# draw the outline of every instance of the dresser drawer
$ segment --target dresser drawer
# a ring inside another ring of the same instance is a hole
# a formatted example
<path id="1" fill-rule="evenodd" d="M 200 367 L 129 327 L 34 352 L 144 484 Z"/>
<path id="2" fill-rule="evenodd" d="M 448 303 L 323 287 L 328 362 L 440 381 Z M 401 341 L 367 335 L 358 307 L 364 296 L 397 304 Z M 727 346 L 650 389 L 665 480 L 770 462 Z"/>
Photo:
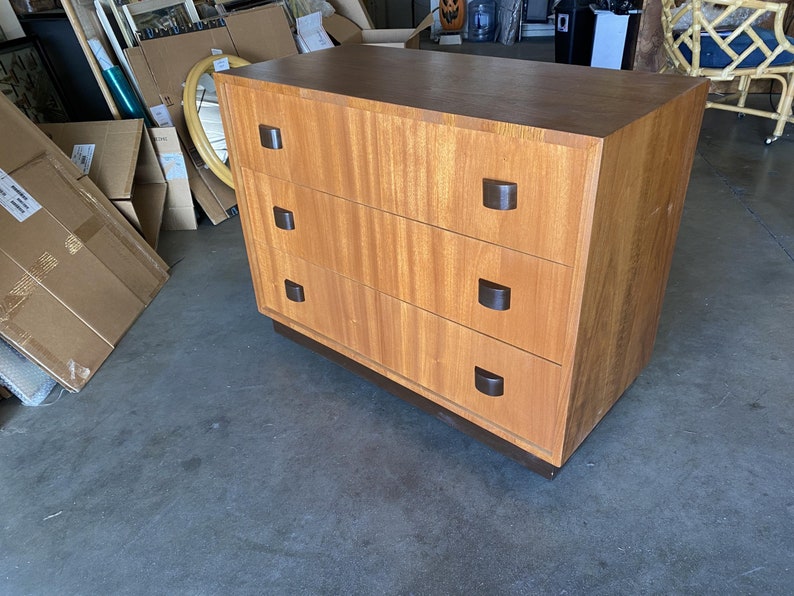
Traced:
<path id="1" fill-rule="evenodd" d="M 485 421 L 535 444 L 544 450 L 551 452 L 559 413 L 560 373 L 559 366 L 376 291 L 337 274 L 271 248 L 268 261 L 260 259 L 265 281 L 262 288 L 264 306 L 347 347 L 431 391 L 442 405 L 448 400 L 464 410 L 468 418 L 486 426 Z M 482 391 L 484 373 L 497 381 L 490 386 L 501 386 L 501 395 L 488 395 Z M 291 300 L 285 285 L 285 279 L 289 281 Z M 296 297 L 293 283 L 302 289 Z"/>
<path id="2" fill-rule="evenodd" d="M 311 188 L 560 263 L 573 265 L 578 241 L 583 198 L 594 183 L 593 156 L 588 148 L 566 146 L 443 124 L 441 114 L 417 113 L 438 122 L 394 115 L 274 93 L 257 92 L 232 86 L 225 91 L 232 112 L 238 111 L 246 117 L 233 120 L 235 153 L 242 166 Z M 491 200 L 501 187 L 513 200 L 501 205 Z M 266 148 L 270 144 L 277 129 L 279 148 Z"/>
<path id="3" fill-rule="evenodd" d="M 392 296 L 558 363 L 562 357 L 571 299 L 572 268 L 410 220 L 242 168 L 245 196 L 249 197 L 248 212 L 259 248 L 270 246 L 336 272 Z"/>

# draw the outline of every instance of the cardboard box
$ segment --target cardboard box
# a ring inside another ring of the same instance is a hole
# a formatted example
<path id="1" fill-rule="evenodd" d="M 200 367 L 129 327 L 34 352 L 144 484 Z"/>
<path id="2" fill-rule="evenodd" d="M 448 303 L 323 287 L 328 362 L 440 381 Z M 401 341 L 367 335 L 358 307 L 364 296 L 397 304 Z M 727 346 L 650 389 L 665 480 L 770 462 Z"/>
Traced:
<path id="1" fill-rule="evenodd" d="M 83 172 L 87 175 L 124 215 L 153 248 L 157 247 L 163 216 L 167 187 L 159 161 L 142 120 L 113 120 L 109 121 L 54 124 L 40 124 L 39 126 Z"/>
<path id="2" fill-rule="evenodd" d="M 251 62 L 259 62 L 295 54 L 297 50 L 285 15 L 280 5 L 269 5 L 231 14 L 225 17 L 226 27 L 217 28 L 141 41 L 140 48 L 148 72 L 142 72 L 143 66 L 135 52 L 127 51 L 127 57 L 132 56 L 131 65 L 137 79 L 147 81 L 142 85 L 144 97 L 151 109 L 160 105 L 165 108 L 183 146 L 190 187 L 196 200 L 212 222 L 216 224 L 237 213 L 235 192 L 221 182 L 203 163 L 187 130 L 182 107 L 183 85 L 188 74 L 197 62 L 217 52 L 240 56 Z M 152 80 L 157 90 L 157 100 L 151 90 Z M 153 114 L 157 122 L 164 122 Z"/>
<path id="3" fill-rule="evenodd" d="M 131 70 L 136 80 L 138 88 L 141 94 L 141 98 L 148 109 L 152 118 L 153 122 L 160 126 L 173 126 L 170 118 L 159 94 L 159 90 L 147 63 L 141 47 L 137 46 L 131 48 L 127 48 L 123 50 Z"/>
<path id="4" fill-rule="evenodd" d="M 166 265 L 89 178 L 83 174 L 49 138 L 30 121 L 6 97 L 0 97 L 0 125 L 6 138 L 15 142 L 0 145 L 0 320 L 0 335 L 12 346 L 69 390 L 78 391 L 86 384 L 142 311 L 156 295 L 168 278 Z"/>
<path id="5" fill-rule="evenodd" d="M 323 25 L 329 36 L 340 44 L 354 43 L 392 47 L 418 49 L 420 44 L 419 35 L 425 29 L 431 26 L 433 19 L 432 14 L 427 15 L 415 29 L 375 29 L 361 0 L 330 0 L 331 5 L 335 8 L 336 12 L 323 20 Z"/>
<path id="6" fill-rule="evenodd" d="M 177 133 L 174 127 L 149 128 L 149 134 L 166 180 L 167 188 L 162 223 L 162 230 L 197 230 L 197 221 L 188 176 L 186 160 L 182 151 Z"/>
<path id="7" fill-rule="evenodd" d="M 367 10 L 363 0 L 328 0 L 334 9 L 336 14 L 354 23 L 360 30 L 370 30 L 374 29 L 374 24 Z"/>

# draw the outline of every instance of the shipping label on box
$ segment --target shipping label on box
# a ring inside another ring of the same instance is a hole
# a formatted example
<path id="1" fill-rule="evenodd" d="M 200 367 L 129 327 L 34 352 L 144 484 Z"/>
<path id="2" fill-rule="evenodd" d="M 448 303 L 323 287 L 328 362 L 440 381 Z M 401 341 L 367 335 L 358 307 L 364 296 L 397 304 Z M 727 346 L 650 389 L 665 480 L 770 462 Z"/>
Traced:
<path id="1" fill-rule="evenodd" d="M 29 217 L 38 211 L 41 207 L 35 199 L 26 191 L 9 175 L 0 168 L 0 203 L 19 223 L 23 222 Z"/>

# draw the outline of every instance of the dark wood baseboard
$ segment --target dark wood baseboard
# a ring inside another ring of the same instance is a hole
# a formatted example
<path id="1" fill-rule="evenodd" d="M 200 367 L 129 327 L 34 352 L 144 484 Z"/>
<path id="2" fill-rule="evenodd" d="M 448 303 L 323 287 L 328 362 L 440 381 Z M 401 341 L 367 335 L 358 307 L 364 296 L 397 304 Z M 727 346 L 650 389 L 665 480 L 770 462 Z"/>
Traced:
<path id="1" fill-rule="evenodd" d="M 394 395 L 432 415 L 452 427 L 470 436 L 534 472 L 548 479 L 553 479 L 558 473 L 560 468 L 524 451 L 515 445 L 482 428 L 440 405 L 322 344 L 280 323 L 273 321 L 274 330 L 279 334 L 341 366 Z"/>

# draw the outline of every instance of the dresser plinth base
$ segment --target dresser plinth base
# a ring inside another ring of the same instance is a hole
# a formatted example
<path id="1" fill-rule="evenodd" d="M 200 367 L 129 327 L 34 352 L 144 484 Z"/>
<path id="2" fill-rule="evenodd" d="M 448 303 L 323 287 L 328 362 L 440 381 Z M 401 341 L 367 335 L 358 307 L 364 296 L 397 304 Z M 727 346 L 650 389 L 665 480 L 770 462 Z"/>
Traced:
<path id="1" fill-rule="evenodd" d="M 515 445 L 495 435 L 436 403 L 322 344 L 280 323 L 273 321 L 274 330 L 279 334 L 339 365 L 394 395 L 430 414 L 455 429 L 464 433 L 513 460 L 532 471 L 548 479 L 555 478 L 560 468 L 524 451 Z"/>

